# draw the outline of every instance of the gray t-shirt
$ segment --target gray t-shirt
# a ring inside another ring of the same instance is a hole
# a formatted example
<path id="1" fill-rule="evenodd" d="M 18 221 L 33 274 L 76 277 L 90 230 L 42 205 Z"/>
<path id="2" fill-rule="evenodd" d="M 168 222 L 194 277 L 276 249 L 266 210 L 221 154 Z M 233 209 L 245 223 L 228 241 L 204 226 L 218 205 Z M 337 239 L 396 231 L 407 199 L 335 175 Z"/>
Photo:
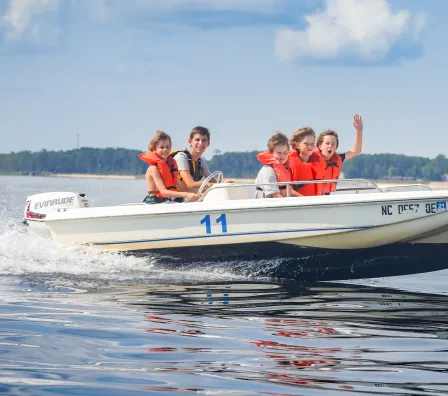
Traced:
<path id="1" fill-rule="evenodd" d="M 256 198 L 262 198 L 271 197 L 275 193 L 280 193 L 279 185 L 263 185 L 263 183 L 277 183 L 276 173 L 272 166 L 264 165 L 260 170 L 258 174 L 255 182 L 258 188 L 260 188 L 264 191 L 257 190 Z"/>
<path id="2" fill-rule="evenodd" d="M 188 159 L 187 155 L 183 152 L 178 152 L 174 157 L 175 160 L 177 164 L 178 171 L 188 171 L 189 173 L 189 166 Z M 201 162 L 202 172 L 204 177 L 208 177 L 211 173 L 207 163 L 203 157 L 200 158 Z"/>

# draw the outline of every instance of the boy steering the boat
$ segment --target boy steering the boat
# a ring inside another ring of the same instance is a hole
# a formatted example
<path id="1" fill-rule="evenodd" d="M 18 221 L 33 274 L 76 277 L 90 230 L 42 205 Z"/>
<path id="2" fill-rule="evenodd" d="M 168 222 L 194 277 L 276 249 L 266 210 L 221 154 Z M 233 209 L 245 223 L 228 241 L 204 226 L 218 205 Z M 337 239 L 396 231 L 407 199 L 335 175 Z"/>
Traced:
<path id="1" fill-rule="evenodd" d="M 139 154 L 139 158 L 148 163 L 149 165 L 145 176 L 148 189 L 148 193 L 143 202 L 150 204 L 154 204 L 172 201 L 173 200 L 179 202 L 179 200 L 192 201 L 199 199 L 197 194 L 191 192 L 187 192 L 183 184 L 179 179 L 176 161 L 170 155 L 172 145 L 170 136 L 163 131 L 157 130 L 155 137 L 149 142 L 149 151 L 143 154 Z"/>
<path id="2" fill-rule="evenodd" d="M 205 159 L 202 156 L 210 144 L 210 133 L 208 129 L 201 126 L 197 126 L 190 131 L 190 136 L 188 140 L 190 147 L 189 149 L 181 150 L 177 150 L 170 152 L 177 164 L 179 176 L 179 178 L 187 190 L 196 192 L 202 184 L 202 178 L 210 175 L 210 170 Z"/>

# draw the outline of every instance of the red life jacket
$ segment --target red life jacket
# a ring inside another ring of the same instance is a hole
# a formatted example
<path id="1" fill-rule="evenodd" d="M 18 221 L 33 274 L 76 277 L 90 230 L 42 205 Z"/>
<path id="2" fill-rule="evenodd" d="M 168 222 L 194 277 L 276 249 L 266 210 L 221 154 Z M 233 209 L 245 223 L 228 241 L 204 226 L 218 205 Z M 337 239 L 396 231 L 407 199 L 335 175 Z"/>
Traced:
<path id="1" fill-rule="evenodd" d="M 290 163 L 293 181 L 304 181 L 316 179 L 316 168 L 313 162 L 306 163 L 302 161 L 297 150 L 289 150 L 288 156 Z M 317 195 L 317 189 L 318 184 L 307 184 L 297 190 L 299 193 L 305 196 L 312 196 Z"/>
<path id="2" fill-rule="evenodd" d="M 274 159 L 272 153 L 267 151 L 257 154 L 257 158 L 262 164 L 272 166 L 276 174 L 277 182 L 292 182 L 292 175 L 291 170 L 289 166 L 289 159 L 285 164 L 281 164 L 278 160 Z M 279 185 L 279 189 L 283 189 L 287 187 Z"/>
<path id="3" fill-rule="evenodd" d="M 342 158 L 336 153 L 333 154 L 331 158 L 327 161 L 323 156 L 320 150 L 316 148 L 312 155 L 312 159 L 318 164 L 316 168 L 319 179 L 338 179 L 342 170 Z M 336 183 L 324 183 L 322 187 L 323 194 L 327 194 L 336 191 Z"/>
<path id="4" fill-rule="evenodd" d="M 170 155 L 165 163 L 154 151 L 149 151 L 142 154 L 138 154 L 139 158 L 148 164 L 157 166 L 159 172 L 161 176 L 163 182 L 166 189 L 175 191 L 177 190 L 176 183 L 177 185 L 178 176 L 177 163 Z M 157 190 L 156 186 L 156 196 L 161 199 L 166 198 Z"/>

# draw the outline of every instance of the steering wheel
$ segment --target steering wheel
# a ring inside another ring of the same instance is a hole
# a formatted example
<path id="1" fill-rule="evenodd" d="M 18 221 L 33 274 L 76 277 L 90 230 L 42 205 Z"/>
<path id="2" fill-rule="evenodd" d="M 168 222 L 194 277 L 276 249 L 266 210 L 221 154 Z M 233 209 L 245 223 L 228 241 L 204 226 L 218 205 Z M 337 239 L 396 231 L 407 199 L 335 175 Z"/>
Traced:
<path id="1" fill-rule="evenodd" d="M 217 183 L 221 183 L 223 179 L 223 173 L 220 171 L 215 171 L 209 175 L 202 183 L 198 190 L 197 194 L 200 195 L 207 186 L 207 185 L 211 179 L 215 178 Z"/>

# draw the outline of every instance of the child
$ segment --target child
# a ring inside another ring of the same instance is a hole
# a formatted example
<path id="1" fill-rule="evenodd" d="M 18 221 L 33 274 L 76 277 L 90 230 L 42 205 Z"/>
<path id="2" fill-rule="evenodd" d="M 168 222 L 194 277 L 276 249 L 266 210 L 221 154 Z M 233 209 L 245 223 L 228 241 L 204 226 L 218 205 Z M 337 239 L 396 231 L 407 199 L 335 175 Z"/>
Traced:
<path id="1" fill-rule="evenodd" d="M 353 125 L 357 131 L 354 146 L 352 149 L 342 154 L 337 154 L 336 152 L 339 142 L 338 135 L 335 131 L 329 130 L 321 133 L 317 140 L 317 146 L 312 155 L 312 161 L 320 163 L 319 168 L 317 171 L 319 179 L 338 179 L 342 169 L 343 162 L 352 159 L 361 153 L 362 147 L 363 121 L 362 123 L 362 117 L 355 113 Z M 325 183 L 323 186 L 323 194 L 328 195 L 336 190 L 336 183 Z"/>
<path id="2" fill-rule="evenodd" d="M 190 149 L 173 151 L 171 154 L 174 158 L 178 166 L 179 176 L 185 187 L 192 191 L 197 191 L 202 183 L 202 178 L 210 175 L 210 170 L 205 160 L 202 156 L 210 144 L 210 133 L 208 129 L 202 126 L 198 126 L 193 128 L 190 134 L 189 141 Z"/>
<path id="3" fill-rule="evenodd" d="M 170 156 L 171 146 L 171 137 L 163 131 L 157 130 L 155 137 L 149 142 L 149 151 L 139 155 L 140 159 L 148 163 L 149 166 L 145 176 L 148 188 L 148 194 L 144 200 L 145 203 L 152 204 L 167 202 L 173 199 L 177 200 L 182 198 L 186 201 L 196 200 L 199 198 L 195 193 L 189 192 L 185 192 L 182 182 L 178 178 L 178 174 L 176 161 Z"/>
<path id="4" fill-rule="evenodd" d="M 311 156 L 315 147 L 315 131 L 310 127 L 304 127 L 295 132 L 290 139 L 291 149 L 288 155 L 291 168 L 293 181 L 304 181 L 316 179 L 316 163 L 311 161 Z M 301 194 L 305 196 L 321 195 L 321 191 L 319 189 L 319 184 L 294 185 L 293 188 Z"/>
<path id="5" fill-rule="evenodd" d="M 258 160 L 264 165 L 259 172 L 256 179 L 257 191 L 257 198 L 279 198 L 287 196 L 287 188 L 289 188 L 290 196 L 302 196 L 289 186 L 277 184 L 283 182 L 292 182 L 292 176 L 288 158 L 289 145 L 288 138 L 282 132 L 276 132 L 269 140 L 267 144 L 268 150 L 257 155 Z"/>

